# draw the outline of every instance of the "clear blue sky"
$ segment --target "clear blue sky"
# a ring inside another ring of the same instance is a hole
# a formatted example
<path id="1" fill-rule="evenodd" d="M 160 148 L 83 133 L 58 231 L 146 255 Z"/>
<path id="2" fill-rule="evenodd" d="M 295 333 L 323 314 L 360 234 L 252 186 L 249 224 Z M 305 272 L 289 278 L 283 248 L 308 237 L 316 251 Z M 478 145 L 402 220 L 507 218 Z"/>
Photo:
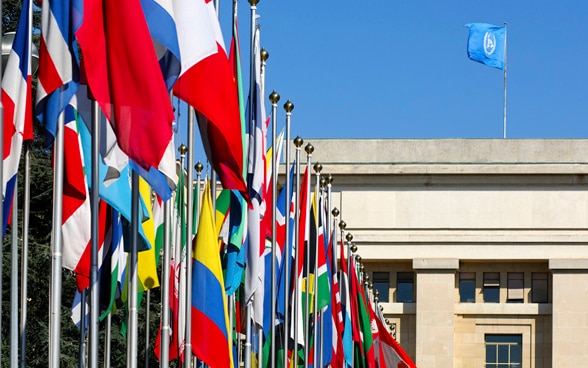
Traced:
<path id="1" fill-rule="evenodd" d="M 581 1 L 513 0 L 485 1 L 382 0 L 360 1 L 306 0 L 260 0 L 257 6 L 261 28 L 261 44 L 270 54 L 267 66 L 266 95 L 275 89 L 281 96 L 278 111 L 278 130 L 283 126 L 285 118 L 283 103 L 290 98 L 295 106 L 292 116 L 291 137 L 317 138 L 503 138 L 503 71 L 467 59 L 466 50 L 468 31 L 464 23 L 481 22 L 503 25 L 507 21 L 507 138 L 588 138 L 588 46 L 586 28 L 588 21 L 588 5 Z M 239 0 L 239 18 L 243 70 L 248 71 L 250 8 L 248 1 Z M 229 45 L 232 1 L 220 0 L 221 27 Z M 271 106 L 267 101 L 268 115 Z"/>

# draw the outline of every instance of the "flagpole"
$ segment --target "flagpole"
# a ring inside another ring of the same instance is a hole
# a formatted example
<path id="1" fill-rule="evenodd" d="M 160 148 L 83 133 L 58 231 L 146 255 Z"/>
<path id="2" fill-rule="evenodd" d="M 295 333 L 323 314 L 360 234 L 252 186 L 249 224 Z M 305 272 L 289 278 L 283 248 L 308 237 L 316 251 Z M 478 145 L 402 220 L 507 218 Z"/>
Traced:
<path id="1" fill-rule="evenodd" d="M 86 311 L 87 299 L 88 287 L 81 292 L 80 300 L 81 298 L 80 305 L 80 334 L 78 352 L 78 363 L 79 367 L 85 367 L 86 357 Z"/>
<path id="2" fill-rule="evenodd" d="M 62 278 L 62 231 L 61 233 L 63 200 L 62 196 L 63 192 L 63 180 L 64 164 L 63 160 L 64 134 L 64 114 L 62 111 L 57 120 L 56 138 L 54 142 L 54 177 L 53 194 L 54 204 L 53 208 L 51 253 L 52 257 L 50 293 L 49 350 L 49 368 L 58 368 L 60 364 L 60 350 L 61 310 Z"/>
<path id="3" fill-rule="evenodd" d="M 290 254 L 290 221 L 291 191 L 292 191 L 289 172 L 290 160 L 291 147 L 290 146 L 290 133 L 291 113 L 294 109 L 294 105 L 289 99 L 283 106 L 286 113 L 286 120 L 285 124 L 286 128 L 286 136 L 285 181 L 285 199 L 286 203 L 285 208 L 285 240 L 284 245 L 285 251 L 283 264 L 284 270 L 284 302 L 284 337 L 284 347 L 283 368 L 288 368 L 289 329 L 289 316 L 288 309 L 289 305 L 290 283 L 290 275 L 289 264 L 291 255 Z"/>
<path id="4" fill-rule="evenodd" d="M 306 265 L 307 275 L 305 283 L 306 288 L 305 297 L 305 309 L 304 311 L 306 319 L 303 330 L 305 335 L 304 354 L 304 367 L 307 368 L 309 367 L 308 357 L 309 359 L 309 348 L 310 338 L 309 323 L 310 317 L 309 313 L 310 309 L 309 303 L 310 293 L 310 257 L 306 256 Z M 305 147 L 305 151 L 307 154 L 307 169 L 310 171 L 312 154 L 314 150 L 312 144 L 308 143 Z M 305 244 L 305 255 L 309 253 L 310 249 L 309 244 Z M 305 231 L 304 238 L 308 229 L 305 224 Z M 308 213 L 306 216 L 308 217 Z M 310 183 L 310 176 L 309 181 Z M 315 261 L 316 264 L 316 258 Z"/>
<path id="5" fill-rule="evenodd" d="M 22 368 L 26 367 L 26 337 L 27 315 L 28 283 L 28 235 L 29 225 L 30 203 L 30 147 L 28 143 L 25 146 L 24 158 L 25 162 L 24 183 L 23 216 L 23 233 L 21 267 L 21 315 L 20 336 L 21 346 L 20 367 Z"/>
<path id="6" fill-rule="evenodd" d="M 138 315 L 137 302 L 138 280 L 138 258 L 137 254 L 138 250 L 139 194 L 139 176 L 133 169 L 132 171 L 131 221 L 131 241 L 129 259 L 129 272 L 128 291 L 127 295 L 128 311 L 127 352 L 127 368 L 137 368 L 137 351 Z"/>
<path id="7" fill-rule="evenodd" d="M 10 342 L 10 357 L 11 367 L 16 367 L 18 363 L 18 279 L 18 189 L 18 180 L 15 180 L 15 189 L 13 193 L 11 235 L 11 269 L 10 292 Z"/>
<path id="8" fill-rule="evenodd" d="M 319 367 L 322 367 L 322 360 L 317 353 L 321 338 L 317 334 L 319 330 L 318 327 L 318 273 L 319 248 L 320 244 L 318 241 L 320 234 L 318 233 L 319 227 L 319 223 L 317 220 L 317 238 L 316 240 L 315 255 L 313 295 L 313 305 L 314 317 L 313 326 L 314 340 L 313 344 L 314 352 L 314 362 L 318 359 L 320 363 Z M 316 193 L 315 202 L 317 204 L 316 211 L 321 211 L 319 204 L 319 197 L 321 194 L 321 180 L 320 173 L 322 170 L 322 165 L 319 163 L 315 163 L 313 167 L 316 174 L 315 193 Z M 316 217 L 320 216 L 320 214 Z"/>
<path id="9" fill-rule="evenodd" d="M 164 203 L 164 215 L 163 252 L 162 277 L 162 285 L 161 289 L 162 297 L 162 309 L 161 320 L 162 326 L 160 336 L 160 368 L 167 368 L 169 365 L 169 343 L 171 331 L 170 322 L 170 266 L 171 260 L 170 248 L 170 243 L 171 199 Z M 183 190 L 183 188 L 178 188 L 178 190 Z"/>
<path id="10" fill-rule="evenodd" d="M 99 327 L 99 291 L 98 268 L 98 239 L 99 201 L 99 167 L 100 134 L 100 123 L 101 111 L 97 101 L 93 100 L 91 104 L 92 121 L 91 156 L 92 167 L 91 172 L 91 186 L 92 188 L 90 200 L 91 208 L 91 224 L 90 263 L 90 303 L 89 350 L 88 362 L 90 368 L 97 368 L 98 364 L 98 347 L 99 337 L 98 333 Z"/>
<path id="11" fill-rule="evenodd" d="M 296 190 L 295 213 L 295 234 L 294 232 L 295 240 L 294 242 L 295 246 L 295 267 L 294 272 L 296 276 L 295 283 L 295 289 L 293 306 L 292 306 L 294 313 L 294 332 L 293 355 L 292 359 L 295 363 L 295 367 L 298 367 L 298 321 L 302 317 L 298 315 L 298 306 L 301 302 L 299 292 L 300 292 L 299 277 L 298 272 L 300 261 L 300 248 L 299 243 L 300 233 L 300 210 L 299 212 L 300 204 L 300 152 L 303 140 L 299 135 L 293 140 L 296 148 Z"/>
<path id="12" fill-rule="evenodd" d="M 275 302 L 276 298 L 276 226 L 277 190 L 278 168 L 277 157 L 278 153 L 276 149 L 273 149 L 272 158 L 272 222 L 271 263 L 271 327 L 270 366 L 275 366 L 275 344 L 276 338 L 275 334 L 276 330 L 275 326 L 276 306 Z M 272 143 L 275 147 L 276 142 L 277 112 L 277 104 L 280 98 L 279 94 L 275 90 L 270 94 L 269 98 L 272 104 Z"/>
<path id="13" fill-rule="evenodd" d="M 108 315 L 107 314 L 105 326 L 104 345 L 105 345 L 104 350 L 104 367 L 106 368 L 110 368 L 111 352 L 111 343 L 110 345 L 111 337 L 112 314 L 112 310 Z"/>
<path id="14" fill-rule="evenodd" d="M 187 200 L 186 243 L 186 295 L 186 306 L 185 345 L 184 358 L 185 368 L 191 368 L 192 364 L 191 323 L 192 282 L 192 264 L 193 244 L 192 240 L 193 208 L 193 181 L 194 175 L 193 171 L 194 163 L 194 129 L 195 111 L 194 107 L 189 106 L 188 111 L 188 125 L 187 129 L 188 137 L 187 188 Z"/>
<path id="15" fill-rule="evenodd" d="M 507 92 L 506 88 L 507 78 L 507 33 L 506 29 L 507 25 L 507 22 L 504 22 L 505 29 L 504 48 L 504 68 L 503 72 L 504 78 L 504 96 L 503 117 L 503 138 L 506 139 L 506 98 Z"/>

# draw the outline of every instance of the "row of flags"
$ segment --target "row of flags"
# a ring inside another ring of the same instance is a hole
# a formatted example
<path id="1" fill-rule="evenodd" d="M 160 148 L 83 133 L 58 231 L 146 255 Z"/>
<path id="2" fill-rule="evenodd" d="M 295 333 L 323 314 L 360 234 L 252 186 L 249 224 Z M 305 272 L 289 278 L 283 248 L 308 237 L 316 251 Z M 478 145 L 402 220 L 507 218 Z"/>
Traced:
<path id="1" fill-rule="evenodd" d="M 254 355 L 266 364 L 285 365 L 392 367 L 395 362 L 415 366 L 385 328 L 382 314 L 372 300 L 353 257 L 347 259 L 341 250 L 337 266 L 336 232 L 331 230 L 327 192 L 317 184 L 313 190 L 309 163 L 299 187 L 287 193 L 282 190 L 275 203 L 271 189 L 278 177 L 270 162 L 281 162 L 283 135 L 268 147 L 267 136 L 269 120 L 265 112 L 259 27 L 253 33 L 252 86 L 246 110 L 242 96 L 238 38 L 235 18 L 231 54 L 228 58 L 216 12 L 211 0 L 128 0 L 122 3 L 111 0 L 49 0 L 43 1 L 37 94 L 34 106 L 32 92 L 32 2 L 25 0 L 2 82 L 2 104 L 4 108 L 3 195 L 3 235 L 6 230 L 24 141 L 32 140 L 33 113 L 45 127 L 47 146 L 53 146 L 59 129 L 63 129 L 64 165 L 64 187 L 57 200 L 62 200 L 63 267 L 75 271 L 79 296 L 91 286 L 91 192 L 99 191 L 98 247 L 103 317 L 125 304 L 128 280 L 129 222 L 133 221 L 130 199 L 133 191 L 139 191 L 139 240 L 138 267 L 139 293 L 160 286 L 157 271 L 166 225 L 171 245 L 170 284 L 164 286 L 169 294 L 173 328 L 168 345 L 170 359 L 184 359 L 185 329 L 192 329 L 191 353 L 211 367 L 230 367 L 238 364 L 238 335 L 259 336 Z M 194 106 L 206 155 L 223 186 L 218 198 L 209 185 L 194 194 L 197 203 L 186 203 L 184 190 L 192 190 L 192 183 L 184 183 L 184 167 L 176 164 L 172 126 L 174 119 L 170 93 Z M 470 24 L 469 53 L 471 59 L 502 69 L 506 30 Z M 91 167 L 94 106 L 99 105 L 99 167 Z M 195 208 L 198 220 L 194 234 L 186 234 L 185 212 Z M 79 324 L 85 317 L 79 308 L 83 298 L 75 298 L 72 318 Z M 242 319 L 252 307 L 251 321 L 257 329 L 248 331 Z M 164 217 L 163 205 L 174 202 L 171 218 Z M 133 171 L 140 175 L 139 188 L 130 186 Z M 91 173 L 98 173 L 99 188 L 91 188 Z M 291 184 L 298 164 L 287 164 Z M 187 284 L 192 284 L 191 300 L 184 300 Z M 193 248 L 193 259 L 186 259 L 188 245 Z M 189 313 L 192 326 L 184 326 Z M 186 272 L 191 261 L 192 275 Z"/>

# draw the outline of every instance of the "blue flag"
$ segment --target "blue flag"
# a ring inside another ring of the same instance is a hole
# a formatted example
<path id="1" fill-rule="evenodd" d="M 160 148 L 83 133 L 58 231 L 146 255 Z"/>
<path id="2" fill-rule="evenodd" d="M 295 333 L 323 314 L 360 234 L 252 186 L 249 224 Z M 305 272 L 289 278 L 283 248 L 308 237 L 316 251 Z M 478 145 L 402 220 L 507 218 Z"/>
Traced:
<path id="1" fill-rule="evenodd" d="M 470 59 L 504 71 L 506 46 L 506 27 L 493 25 L 484 23 L 470 23 L 465 25 L 470 30 L 468 40 L 467 52 Z"/>

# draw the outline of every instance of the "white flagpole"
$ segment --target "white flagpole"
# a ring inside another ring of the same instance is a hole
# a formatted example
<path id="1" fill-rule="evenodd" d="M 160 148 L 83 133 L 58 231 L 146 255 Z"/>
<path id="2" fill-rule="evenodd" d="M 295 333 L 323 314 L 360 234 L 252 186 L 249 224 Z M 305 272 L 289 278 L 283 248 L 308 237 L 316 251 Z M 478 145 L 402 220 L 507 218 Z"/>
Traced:
<path id="1" fill-rule="evenodd" d="M 163 247 L 162 282 L 161 293 L 162 291 L 162 302 L 161 321 L 162 325 L 160 339 L 160 368 L 166 368 L 169 366 L 169 343 L 171 330 L 170 323 L 170 272 L 171 256 L 170 252 L 171 248 L 170 245 L 171 203 L 171 199 L 164 202 L 164 220 Z M 178 190 L 183 190 L 183 188 L 178 188 Z"/>
<path id="2" fill-rule="evenodd" d="M 317 228 L 315 254 L 314 277 L 314 281 L 313 290 L 314 294 L 313 299 L 313 327 L 314 339 L 313 343 L 314 355 L 314 359 L 320 363 L 319 367 L 322 367 L 322 353 L 320 357 L 318 353 L 319 352 L 318 348 L 323 339 L 318 337 L 318 317 L 319 313 L 318 308 L 318 271 L 319 249 L 320 244 L 318 241 L 320 234 L 318 233 L 319 227 L 318 220 L 316 224 Z M 313 168 L 316 174 L 315 192 L 316 194 L 315 200 L 317 212 L 322 210 L 319 207 L 319 197 L 321 194 L 320 173 L 322 169 L 322 165 L 316 162 Z"/>
<path id="3" fill-rule="evenodd" d="M 137 368 L 137 358 L 138 310 L 137 305 L 138 277 L 138 238 L 139 216 L 139 175 L 132 169 L 132 196 L 131 201 L 132 205 L 131 214 L 131 242 L 129 258 L 129 262 L 128 301 L 128 309 L 127 368 Z"/>
<path id="4" fill-rule="evenodd" d="M 195 111 L 194 107 L 189 106 L 188 111 L 188 149 L 187 153 L 188 157 L 187 168 L 187 198 L 186 229 L 186 292 L 186 314 L 185 337 L 186 341 L 185 345 L 184 358 L 185 368 L 191 368 L 192 364 L 191 323 L 192 280 L 192 270 L 193 266 L 192 262 L 193 252 L 192 246 L 193 218 L 193 188 L 194 174 L 193 170 L 194 164 L 194 133 Z"/>
<path id="5" fill-rule="evenodd" d="M 56 138 L 54 142 L 54 177 L 53 194 L 54 204 L 53 208 L 51 253 L 52 257 L 50 292 L 49 351 L 49 368 L 58 368 L 60 365 L 60 346 L 61 312 L 62 276 L 62 232 L 61 234 L 63 200 L 62 202 L 64 163 L 63 161 L 64 117 L 63 111 L 58 117 L 56 134 Z"/>
<path id="6" fill-rule="evenodd" d="M 292 309 L 294 314 L 294 333 L 293 356 L 292 358 L 295 363 L 295 366 L 298 366 L 297 360 L 298 358 L 298 333 L 299 335 L 298 326 L 299 318 L 301 318 L 298 313 L 298 306 L 301 302 L 300 295 L 300 288 L 298 272 L 300 261 L 299 241 L 300 235 L 300 210 L 299 212 L 300 204 L 300 152 L 303 140 L 299 135 L 293 140 L 296 148 L 296 190 L 295 213 L 295 231 L 294 235 L 295 239 L 294 241 L 295 247 L 295 267 L 294 271 L 295 277 L 295 287 L 294 300 L 292 305 Z"/>
<path id="7" fill-rule="evenodd" d="M 274 147 L 272 151 L 272 204 L 273 208 L 272 213 L 272 221 L 271 264 L 271 328 L 270 365 L 275 366 L 275 352 L 276 330 L 275 326 L 276 308 L 276 267 L 275 265 L 276 261 L 275 257 L 276 253 L 276 227 L 277 189 L 278 169 L 277 156 L 278 154 L 276 144 L 277 112 L 277 106 L 280 96 L 275 90 L 269 96 L 272 106 L 272 144 Z"/>
<path id="8" fill-rule="evenodd" d="M 256 6 L 260 0 L 249 0 L 251 16 L 250 17 L 250 90 L 249 107 L 250 115 L 252 115 L 253 103 L 254 82 L 252 80 L 255 75 L 253 56 L 255 28 L 256 10 Z M 246 330 L 245 355 L 244 364 L 245 362 L 245 368 L 251 368 L 251 344 L 252 332 L 251 319 L 254 315 L 253 310 L 253 300 L 248 300 L 246 307 Z"/>
<path id="9" fill-rule="evenodd" d="M 291 113 L 294 108 L 294 104 L 289 99 L 284 105 L 284 109 L 286 112 L 286 128 L 285 179 L 285 203 L 285 226 L 284 259 L 283 263 L 284 271 L 284 319 L 283 332 L 284 346 L 283 367 L 288 367 L 289 330 L 289 315 L 288 311 L 289 305 L 290 283 L 290 274 L 289 263 L 291 255 L 290 254 L 290 211 L 291 201 L 290 199 L 292 190 L 289 176 L 291 162 L 290 153 L 291 149 L 290 144 L 290 131 Z"/>
<path id="10" fill-rule="evenodd" d="M 91 178 L 91 186 L 92 188 L 90 200 L 91 206 L 91 217 L 90 270 L 90 286 L 89 290 L 90 300 L 89 350 L 88 362 L 90 368 L 98 368 L 98 349 L 99 337 L 98 333 L 99 327 L 99 291 L 98 268 L 98 243 L 99 199 L 99 168 L 100 132 L 100 123 L 101 111 L 98 102 L 93 100 L 91 105 L 92 119 L 91 158 L 92 165 Z"/>
<path id="11" fill-rule="evenodd" d="M 10 292 L 10 357 L 11 367 L 16 367 L 18 362 L 18 280 L 18 184 L 18 179 L 15 182 L 15 189 L 13 194 L 11 234 L 11 269 Z"/>
<path id="12" fill-rule="evenodd" d="M 506 88 L 507 78 L 507 33 L 506 28 L 507 24 L 508 23 L 504 22 L 505 29 L 504 50 L 504 68 L 503 72 L 504 78 L 504 96 L 503 117 L 503 138 L 506 139 L 506 98 L 507 92 Z"/>
<path id="13" fill-rule="evenodd" d="M 308 254 L 310 250 L 309 243 L 305 244 L 306 266 L 307 278 L 306 276 L 305 287 L 306 290 L 305 295 L 305 307 L 304 311 L 306 320 L 303 329 L 305 337 L 304 352 L 304 367 L 307 368 L 309 367 L 309 349 L 310 339 L 309 322 L 310 318 L 309 314 L 310 308 L 310 262 L 310 258 Z M 308 143 L 305 147 L 305 151 L 307 154 L 307 170 L 310 170 L 312 154 L 314 150 L 312 144 Z M 305 238 L 306 232 L 310 230 L 307 227 L 308 223 L 305 223 L 305 234 L 301 234 Z M 306 211 L 310 211 L 312 208 L 306 208 Z M 310 215 L 307 213 L 306 218 Z M 309 175 L 309 182 L 311 180 Z M 311 195 L 308 192 L 307 195 Z"/>
<path id="14" fill-rule="evenodd" d="M 20 367 L 23 368 L 26 366 L 26 336 L 27 314 L 28 282 L 28 235 L 29 225 L 30 203 L 30 149 L 28 144 L 25 145 L 24 160 L 25 160 L 24 185 L 23 214 L 23 237 L 21 263 L 21 313 L 20 336 L 21 346 Z"/>
<path id="15" fill-rule="evenodd" d="M 109 312 L 106 318 L 105 329 L 104 346 L 105 344 L 104 351 L 104 367 L 106 368 L 110 368 L 111 352 L 111 336 L 112 316 L 112 312 Z"/>

